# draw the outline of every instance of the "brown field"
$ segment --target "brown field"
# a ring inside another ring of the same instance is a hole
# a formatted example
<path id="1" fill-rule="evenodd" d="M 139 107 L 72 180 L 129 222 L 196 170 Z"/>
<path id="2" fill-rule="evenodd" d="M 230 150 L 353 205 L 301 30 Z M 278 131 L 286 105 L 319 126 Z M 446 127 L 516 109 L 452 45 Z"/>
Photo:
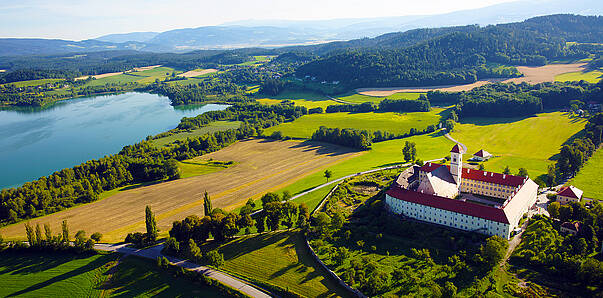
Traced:
<path id="1" fill-rule="evenodd" d="M 188 78 L 195 77 L 210 73 L 216 72 L 219 70 L 215 69 L 205 69 L 201 70 L 193 70 L 177 75 L 180 76 Z"/>
<path id="2" fill-rule="evenodd" d="M 428 86 L 420 87 L 399 87 L 377 88 L 362 88 L 356 89 L 356 92 L 363 95 L 383 97 L 402 92 L 425 92 L 437 90 L 441 91 L 454 92 L 467 91 L 477 87 L 496 82 L 502 82 L 507 83 L 511 82 L 516 83 L 526 82 L 531 84 L 535 84 L 545 82 L 553 82 L 556 75 L 572 72 L 584 71 L 586 63 L 576 63 L 572 64 L 553 64 L 537 67 L 518 66 L 517 69 L 525 75 L 519 78 L 503 79 L 495 79 L 481 80 L 471 84 L 455 85 Z"/>
<path id="3" fill-rule="evenodd" d="M 77 230 L 85 230 L 89 235 L 94 232 L 103 233 L 103 242 L 118 242 L 123 240 L 127 233 L 135 231 L 144 231 L 144 209 L 148 204 L 156 214 L 159 229 L 164 233 L 168 231 L 173 221 L 182 219 L 191 214 L 203 216 L 203 193 L 207 190 L 211 197 L 213 207 L 231 210 L 242 205 L 251 197 L 255 199 L 267 192 L 277 190 L 310 174 L 342 161 L 356 156 L 360 153 L 341 147 L 321 143 L 292 141 L 267 141 L 254 139 L 239 142 L 217 152 L 202 156 L 202 158 L 237 162 L 236 165 L 222 171 L 194 177 L 161 183 L 120 192 L 103 200 L 69 209 L 30 221 L 32 225 L 49 223 L 55 233 L 60 231 L 60 223 L 67 219 L 73 235 Z M 25 235 L 24 223 L 20 223 L 0 229 L 0 234 L 9 239 L 23 239 Z"/>
<path id="4" fill-rule="evenodd" d="M 108 73 L 96 75 L 88 76 L 83 76 L 75 78 L 75 80 L 83 80 L 89 78 L 87 77 L 92 77 L 96 79 L 98 79 L 119 75 L 125 73 L 123 72 L 115 72 L 111 73 Z M 152 65 L 154 66 L 141 67 L 135 68 L 126 72 L 137 71 L 143 71 L 148 70 L 162 66 L 160 65 Z"/>

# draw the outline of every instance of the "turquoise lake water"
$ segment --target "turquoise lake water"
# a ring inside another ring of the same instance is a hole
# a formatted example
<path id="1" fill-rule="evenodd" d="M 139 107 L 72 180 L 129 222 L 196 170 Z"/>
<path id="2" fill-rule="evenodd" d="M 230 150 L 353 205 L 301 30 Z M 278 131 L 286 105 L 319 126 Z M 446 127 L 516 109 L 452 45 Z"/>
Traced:
<path id="1" fill-rule="evenodd" d="M 176 127 L 182 117 L 190 117 L 209 111 L 226 109 L 227 105 L 212 104 L 174 107 L 170 105 L 167 97 L 152 94 L 132 93 L 81 98 L 63 101 L 43 109 L 39 108 L 0 110 L 0 189 L 17 186 L 62 169 L 74 166 L 83 162 L 119 152 L 123 146 L 136 143 L 145 138 Z"/>

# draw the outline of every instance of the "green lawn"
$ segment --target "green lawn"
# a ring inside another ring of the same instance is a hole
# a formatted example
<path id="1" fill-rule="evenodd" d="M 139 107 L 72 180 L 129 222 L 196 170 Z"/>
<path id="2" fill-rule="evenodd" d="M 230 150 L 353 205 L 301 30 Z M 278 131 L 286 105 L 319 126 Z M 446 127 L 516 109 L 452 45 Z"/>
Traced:
<path id="1" fill-rule="evenodd" d="M 586 164 L 572 180 L 568 183 L 575 186 L 584 191 L 584 196 L 588 198 L 593 198 L 603 200 L 603 178 L 599 175 L 603 174 L 603 150 L 599 149 L 587 162 Z"/>
<path id="2" fill-rule="evenodd" d="M 85 86 L 96 86 L 108 84 L 123 84 L 133 82 L 137 82 L 143 84 L 151 83 L 158 79 L 162 80 L 170 75 L 174 72 L 179 73 L 180 72 L 168 67 L 157 67 L 152 69 L 142 71 L 130 72 L 113 76 L 98 79 L 88 82 Z"/>
<path id="3" fill-rule="evenodd" d="M 220 245 L 219 251 L 224 254 L 225 263 L 220 269 L 251 280 L 284 288 L 306 297 L 349 296 L 347 292 L 334 281 L 327 277 L 327 273 L 314 261 L 306 247 L 302 236 L 297 232 L 276 232 L 238 238 Z"/>
<path id="4" fill-rule="evenodd" d="M 152 297 L 156 296 L 167 297 L 227 297 L 216 289 L 190 280 L 183 277 L 176 277 L 169 273 L 158 269 L 154 260 L 144 259 L 137 257 L 131 256 L 123 259 L 120 263 L 107 286 L 107 290 L 111 296 L 130 297 Z"/>
<path id="5" fill-rule="evenodd" d="M 429 112 L 399 113 L 388 112 L 386 113 L 375 112 L 367 113 L 329 113 L 305 115 L 292 122 L 285 123 L 266 129 L 265 134 L 270 134 L 275 131 L 280 131 L 286 136 L 297 138 L 310 138 L 315 131 L 321 126 L 325 126 L 331 128 L 349 128 L 362 129 L 372 131 L 380 130 L 398 134 L 403 134 L 409 132 L 412 127 L 422 131 L 428 126 L 439 122 L 441 113 L 443 109 L 434 108 Z"/>
<path id="6" fill-rule="evenodd" d="M 178 162 L 178 166 L 181 172 L 181 178 L 185 178 L 207 174 L 219 171 L 227 168 L 235 164 L 234 162 L 225 161 L 214 161 L 216 160 L 207 161 L 195 158 Z"/>
<path id="7" fill-rule="evenodd" d="M 231 129 L 237 129 L 240 127 L 241 121 L 214 121 L 203 127 L 195 129 L 190 132 L 183 132 L 169 136 L 157 139 L 152 140 L 152 143 L 157 146 L 165 146 L 178 140 L 185 140 L 188 138 L 198 137 L 205 134 L 213 133 L 219 131 L 225 131 Z"/>
<path id="8" fill-rule="evenodd" d="M 44 85 L 48 83 L 53 83 L 61 81 L 63 81 L 63 79 L 39 79 L 37 80 L 32 80 L 22 81 L 4 84 L 4 85 L 8 85 L 11 84 L 16 86 L 14 87 L 22 87 L 37 86 Z"/>
<path id="9" fill-rule="evenodd" d="M 97 297 L 103 294 L 102 286 L 108 278 L 107 271 L 118 256 L 114 254 L 101 254 L 90 256 L 81 256 L 72 254 L 56 253 L 0 253 L 0 296 L 5 297 L 9 296 L 32 297 Z"/>
<path id="10" fill-rule="evenodd" d="M 273 97 L 257 99 L 257 101 L 263 104 L 277 104 L 284 100 L 289 100 L 293 101 L 296 105 L 305 107 L 309 109 L 311 108 L 322 107 L 324 111 L 330 105 L 335 105 L 340 103 L 330 100 L 328 97 L 314 93 L 308 92 L 295 92 L 287 91 Z"/>
<path id="11" fill-rule="evenodd" d="M 592 70 L 594 71 L 580 72 L 574 72 L 566 73 L 555 76 L 555 81 L 559 81 L 563 82 L 570 81 L 577 81 L 584 80 L 591 83 L 597 83 L 603 76 L 603 71 L 601 70 Z"/>
<path id="12" fill-rule="evenodd" d="M 366 152 L 359 156 L 328 167 L 332 172 L 332 180 L 359 172 L 404 163 L 402 155 L 402 151 L 405 141 L 415 142 L 417 149 L 417 158 L 424 160 L 442 158 L 449 155 L 449 152 L 454 143 L 443 137 L 441 133 L 437 132 L 431 134 L 387 141 L 372 144 L 372 150 Z M 325 169 L 320 169 L 313 173 L 275 192 L 281 193 L 286 190 L 294 195 L 322 184 L 326 182 L 323 173 Z M 299 203 L 303 202 L 307 204 L 311 211 L 329 191 L 324 188 L 296 199 L 295 202 Z"/>
<path id="13" fill-rule="evenodd" d="M 468 154 L 464 157 L 467 159 L 480 149 L 483 149 L 496 156 L 483 164 L 488 171 L 502 172 L 507 165 L 515 175 L 520 167 L 526 168 L 532 179 L 547 172 L 547 165 L 553 164 L 555 155 L 559 153 L 560 147 L 571 137 L 584 128 L 586 121 L 580 118 L 571 118 L 566 114 L 558 112 L 536 114 L 536 116 L 521 118 L 466 118 L 461 121 L 463 123 L 455 125 L 455 131 L 451 133 L 451 136 L 468 147 Z"/>
<path id="14" fill-rule="evenodd" d="M 355 93 L 351 94 L 347 94 L 339 96 L 336 96 L 336 98 L 348 102 L 361 104 L 359 103 L 370 102 L 378 103 L 386 98 L 391 99 L 418 99 L 421 93 L 417 93 L 401 92 L 385 97 L 380 97 L 364 95 Z"/>

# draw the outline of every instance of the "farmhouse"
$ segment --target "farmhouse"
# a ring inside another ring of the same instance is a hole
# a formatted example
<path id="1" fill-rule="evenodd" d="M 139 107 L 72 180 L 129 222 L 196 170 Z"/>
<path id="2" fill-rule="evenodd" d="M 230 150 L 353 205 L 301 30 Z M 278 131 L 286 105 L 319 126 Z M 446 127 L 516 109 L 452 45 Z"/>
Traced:
<path id="1" fill-rule="evenodd" d="M 462 156 L 464 152 L 460 146 L 456 145 L 451 149 L 451 161 L 449 166 L 440 164 L 428 163 L 420 167 L 414 166 L 404 171 L 386 194 L 386 206 L 391 212 L 418 220 L 463 230 L 476 232 L 488 235 L 497 235 L 505 239 L 509 239 L 512 231 L 516 228 L 521 218 L 537 200 L 538 185 L 529 178 L 470 169 L 462 167 Z"/>
<path id="2" fill-rule="evenodd" d="M 473 155 L 472 160 L 479 161 L 485 161 L 491 158 L 493 156 L 490 153 L 482 149 L 481 149 Z"/>
<path id="3" fill-rule="evenodd" d="M 560 232 L 566 234 L 577 235 L 580 231 L 582 224 L 579 222 L 565 222 L 561 224 L 560 228 Z"/>
<path id="4" fill-rule="evenodd" d="M 571 202 L 580 202 L 582 198 L 583 191 L 575 187 L 570 185 L 571 186 L 562 187 L 559 191 L 557 195 L 557 201 L 561 204 L 567 204 Z"/>

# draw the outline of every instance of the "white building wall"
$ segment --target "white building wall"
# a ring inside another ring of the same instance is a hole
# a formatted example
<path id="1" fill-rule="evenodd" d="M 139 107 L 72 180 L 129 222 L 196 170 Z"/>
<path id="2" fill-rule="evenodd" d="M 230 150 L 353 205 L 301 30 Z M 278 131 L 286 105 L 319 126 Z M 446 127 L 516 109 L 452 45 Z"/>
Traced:
<path id="1" fill-rule="evenodd" d="M 471 216 L 450 211 L 414 203 L 405 201 L 386 195 L 386 203 L 392 212 L 422 221 L 433 223 L 450 227 L 467 231 L 472 231 L 488 235 L 497 235 L 505 239 L 510 239 L 511 228 L 509 224 L 501 223 L 481 218 Z"/>

